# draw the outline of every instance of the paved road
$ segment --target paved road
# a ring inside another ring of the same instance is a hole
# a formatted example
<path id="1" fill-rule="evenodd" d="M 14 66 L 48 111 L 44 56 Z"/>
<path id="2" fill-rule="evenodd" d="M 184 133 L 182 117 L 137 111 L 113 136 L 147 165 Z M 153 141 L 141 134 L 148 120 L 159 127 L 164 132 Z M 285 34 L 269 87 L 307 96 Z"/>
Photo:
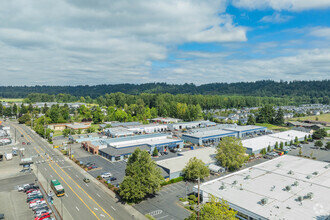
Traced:
<path id="1" fill-rule="evenodd" d="M 64 187 L 66 191 L 66 195 L 62 199 L 63 204 L 69 212 L 73 219 L 135 219 L 122 205 L 115 202 L 111 196 L 107 194 L 98 186 L 92 182 L 87 184 L 83 182 L 84 174 L 80 173 L 79 167 L 72 166 L 72 164 L 65 161 L 61 155 L 50 147 L 48 144 L 37 135 L 24 125 L 20 125 L 13 123 L 9 123 L 16 128 L 19 134 L 19 138 L 21 141 L 30 142 L 31 145 L 25 145 L 26 152 L 32 156 L 34 161 L 37 166 L 37 175 L 42 174 L 46 178 L 48 182 L 52 179 L 58 179 Z M 24 138 L 20 138 L 21 134 L 23 134 Z"/>

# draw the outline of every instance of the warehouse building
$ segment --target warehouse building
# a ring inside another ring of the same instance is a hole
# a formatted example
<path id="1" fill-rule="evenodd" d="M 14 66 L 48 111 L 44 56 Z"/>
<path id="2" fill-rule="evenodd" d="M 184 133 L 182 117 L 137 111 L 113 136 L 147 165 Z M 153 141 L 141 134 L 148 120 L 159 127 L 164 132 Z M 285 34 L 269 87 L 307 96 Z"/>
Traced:
<path id="1" fill-rule="evenodd" d="M 206 165 L 215 164 L 216 162 L 215 156 L 216 154 L 216 149 L 212 147 L 207 147 L 199 149 L 195 150 L 192 150 L 180 153 L 178 157 L 168 158 L 170 159 L 161 160 L 156 162 L 158 166 L 164 170 L 166 174 L 165 174 L 164 178 L 168 180 L 182 176 L 182 171 L 190 159 L 195 157 L 198 159 L 202 160 L 205 164 Z"/>
<path id="2" fill-rule="evenodd" d="M 126 128 L 120 127 L 116 127 L 112 128 L 108 128 L 104 130 L 104 134 L 112 138 L 122 137 L 133 136 L 134 134 L 135 133 L 131 131 Z"/>
<path id="3" fill-rule="evenodd" d="M 168 129 L 172 131 L 186 129 L 190 129 L 204 127 L 215 126 L 216 124 L 216 123 L 208 121 L 193 121 L 191 122 L 185 122 L 170 124 L 168 124 Z"/>
<path id="4" fill-rule="evenodd" d="M 271 149 L 274 149 L 276 142 L 279 144 L 282 142 L 288 144 L 292 141 L 294 141 L 296 137 L 297 137 L 299 141 L 305 140 L 304 139 L 304 137 L 309 135 L 309 133 L 293 130 L 288 130 L 290 131 L 281 132 L 262 136 L 243 140 L 242 141 L 243 146 L 246 148 L 246 153 L 249 154 L 259 154 L 262 149 L 267 149 L 269 145 Z"/>
<path id="5" fill-rule="evenodd" d="M 130 126 L 126 126 L 127 129 L 132 132 L 136 134 L 149 134 L 159 132 L 164 132 L 168 130 L 168 126 L 165 124 L 160 124 L 154 123 L 154 124 L 136 125 Z"/>
<path id="6" fill-rule="evenodd" d="M 211 143 L 216 143 L 220 141 L 224 137 L 237 137 L 237 132 L 235 132 L 219 129 L 213 129 L 211 130 L 206 130 L 192 131 L 186 134 L 184 134 L 182 135 L 182 139 L 187 142 L 191 142 L 192 144 L 201 145 Z"/>
<path id="7" fill-rule="evenodd" d="M 187 142 L 191 142 L 191 143 L 199 145 L 211 143 L 216 143 L 220 142 L 223 137 L 233 137 L 240 138 L 250 134 L 257 134 L 261 133 L 263 134 L 267 131 L 267 127 L 253 126 L 239 126 L 231 124 L 221 124 L 216 126 L 198 129 L 194 129 L 185 134 L 182 135 L 182 139 Z"/>
<path id="8" fill-rule="evenodd" d="M 151 122 L 161 123 L 164 124 L 177 123 L 183 120 L 174 118 L 167 117 L 160 117 L 156 118 L 150 119 Z"/>
<path id="9" fill-rule="evenodd" d="M 170 150 L 174 148 L 179 149 L 183 148 L 183 141 L 180 139 L 176 139 L 166 134 L 149 134 L 145 135 L 140 135 L 128 137 L 106 139 L 97 143 L 90 143 L 94 145 L 100 144 L 98 151 L 100 155 L 105 157 L 113 161 L 122 160 L 126 158 L 132 154 L 136 148 L 140 148 L 140 149 L 149 151 L 151 154 L 156 147 L 159 152 L 165 152 Z M 105 148 L 103 143 L 107 143 Z"/>
<path id="10" fill-rule="evenodd" d="M 286 155 L 245 169 L 201 184 L 200 187 L 200 192 L 203 204 L 208 202 L 211 194 L 217 198 L 226 200 L 231 208 L 238 212 L 236 217 L 243 220 L 252 220 L 256 219 L 260 220 L 273 219 L 307 219 L 330 220 L 330 214 L 330 178 L 330 164 L 328 163 L 292 156 Z M 198 192 L 198 186 L 193 187 L 194 192 Z"/>

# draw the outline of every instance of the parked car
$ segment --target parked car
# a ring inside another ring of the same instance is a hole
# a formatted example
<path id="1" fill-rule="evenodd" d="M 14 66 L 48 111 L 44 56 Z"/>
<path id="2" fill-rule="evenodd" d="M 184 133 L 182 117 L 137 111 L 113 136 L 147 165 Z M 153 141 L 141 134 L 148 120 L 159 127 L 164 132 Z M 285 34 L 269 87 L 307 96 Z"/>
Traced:
<path id="1" fill-rule="evenodd" d="M 101 176 L 103 179 L 108 178 L 112 176 L 110 172 L 106 173 L 101 174 Z"/>
<path id="2" fill-rule="evenodd" d="M 29 142 L 27 142 L 27 145 L 31 145 L 31 143 Z"/>
<path id="3" fill-rule="evenodd" d="M 35 217 L 35 220 L 43 220 L 47 218 L 50 218 L 50 213 L 43 213 L 41 216 L 37 217 Z"/>
<path id="4" fill-rule="evenodd" d="M 95 165 L 91 165 L 86 168 L 90 169 L 94 169 L 99 167 Z"/>
<path id="5" fill-rule="evenodd" d="M 29 202 L 29 204 L 31 204 L 35 203 L 39 201 L 44 201 L 44 199 L 36 199 Z"/>
<path id="6" fill-rule="evenodd" d="M 40 211 L 35 213 L 35 217 L 39 217 L 44 214 L 47 213 L 51 214 L 53 212 L 49 209 L 44 209 L 46 210 L 40 210 Z"/>
<path id="7" fill-rule="evenodd" d="M 41 204 L 40 204 L 33 207 L 32 210 L 35 212 L 37 212 L 44 209 L 48 209 L 48 205 L 45 203 Z"/>
<path id="8" fill-rule="evenodd" d="M 24 191 L 25 187 L 31 186 L 28 184 L 23 184 L 25 185 L 17 186 L 18 191 L 21 192 L 19 191 Z"/>
<path id="9" fill-rule="evenodd" d="M 166 151 L 163 153 L 166 155 L 168 155 L 168 152 Z"/>
<path id="10" fill-rule="evenodd" d="M 22 135 L 21 133 L 21 137 L 24 137 L 23 133 Z"/>
<path id="11" fill-rule="evenodd" d="M 114 181 L 118 179 L 116 177 L 112 177 L 111 176 L 110 181 Z"/>
<path id="12" fill-rule="evenodd" d="M 28 198 L 27 197 L 27 202 L 29 202 L 35 199 L 42 199 L 43 197 L 43 195 L 35 195 L 35 196 Z"/>
<path id="13" fill-rule="evenodd" d="M 4 219 L 5 217 L 5 215 L 1 213 L 0 214 L 0 219 Z"/>
<path id="14" fill-rule="evenodd" d="M 33 203 L 30 203 L 29 207 L 30 205 L 30 208 L 33 208 L 42 204 L 46 204 L 47 203 L 43 200 L 40 200 Z"/>
<path id="15" fill-rule="evenodd" d="M 85 183 L 89 183 L 90 182 L 89 178 L 83 178 L 83 180 Z"/>
<path id="16" fill-rule="evenodd" d="M 35 189 L 39 189 L 39 186 L 32 185 L 28 185 L 30 186 L 24 187 L 24 192 L 27 192 L 28 190 Z"/>
<path id="17" fill-rule="evenodd" d="M 26 194 L 27 194 L 37 191 L 41 191 L 38 189 L 31 189 L 27 191 L 26 190 Z"/>
<path id="18" fill-rule="evenodd" d="M 27 142 L 22 142 L 22 145 L 25 145 L 26 143 Z"/>

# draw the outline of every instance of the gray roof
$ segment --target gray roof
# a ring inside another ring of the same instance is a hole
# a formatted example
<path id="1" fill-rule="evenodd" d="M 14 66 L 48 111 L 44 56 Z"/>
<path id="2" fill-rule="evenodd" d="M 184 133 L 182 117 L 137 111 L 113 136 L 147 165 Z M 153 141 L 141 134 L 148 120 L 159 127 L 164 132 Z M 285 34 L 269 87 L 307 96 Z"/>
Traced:
<path id="1" fill-rule="evenodd" d="M 142 150 L 150 150 L 150 147 L 147 145 L 141 145 L 132 147 L 119 148 L 111 147 L 111 146 L 104 149 L 100 149 L 99 151 L 105 153 L 109 155 L 116 156 L 127 154 L 130 154 L 134 152 L 136 148 L 138 148 Z"/>

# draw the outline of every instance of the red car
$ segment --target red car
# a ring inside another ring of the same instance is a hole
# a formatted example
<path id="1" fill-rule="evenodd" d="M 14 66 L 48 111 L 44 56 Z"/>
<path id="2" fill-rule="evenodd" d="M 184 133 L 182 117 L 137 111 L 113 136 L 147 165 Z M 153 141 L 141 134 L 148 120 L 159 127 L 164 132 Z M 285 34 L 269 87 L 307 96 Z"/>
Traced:
<path id="1" fill-rule="evenodd" d="M 25 145 L 27 143 L 23 142 L 22 141 L 22 145 Z"/>
<path id="2" fill-rule="evenodd" d="M 31 201 L 30 200 L 29 204 L 32 204 L 39 201 L 44 201 L 44 199 L 35 199 Z"/>
<path id="3" fill-rule="evenodd" d="M 44 213 L 42 214 L 40 215 L 42 216 L 36 217 L 35 216 L 35 220 L 42 220 L 48 218 L 50 218 L 50 213 Z"/>
<path id="4" fill-rule="evenodd" d="M 35 191 L 41 191 L 38 189 L 31 189 L 27 191 L 26 194 L 28 194 Z"/>

